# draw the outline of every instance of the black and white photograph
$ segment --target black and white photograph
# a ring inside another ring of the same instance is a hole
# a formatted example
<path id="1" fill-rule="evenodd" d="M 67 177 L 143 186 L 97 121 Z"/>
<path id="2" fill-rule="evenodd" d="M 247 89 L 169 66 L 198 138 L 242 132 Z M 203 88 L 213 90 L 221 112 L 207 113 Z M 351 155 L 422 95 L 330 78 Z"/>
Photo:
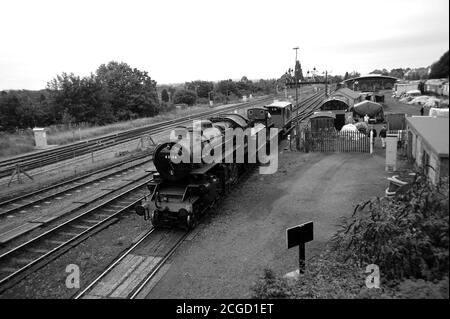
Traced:
<path id="1" fill-rule="evenodd" d="M 428 299 L 449 299 L 449 0 L 276 0 L 125 0 L 1 0 L 0 13 L 0 299 L 103 299 L 139 299 L 158 309 L 158 302 L 168 302 L 160 309 L 165 317 L 188 318 L 269 317 L 307 300 Z"/>

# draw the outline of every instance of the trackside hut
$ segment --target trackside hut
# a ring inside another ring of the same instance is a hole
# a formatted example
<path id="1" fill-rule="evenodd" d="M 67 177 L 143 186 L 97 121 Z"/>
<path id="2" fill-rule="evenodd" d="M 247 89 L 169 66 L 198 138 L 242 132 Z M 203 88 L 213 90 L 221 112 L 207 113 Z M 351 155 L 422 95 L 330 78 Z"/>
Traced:
<path id="1" fill-rule="evenodd" d="M 449 175 L 449 118 L 445 118 L 414 116 L 407 118 L 408 146 L 408 157 L 413 160 L 416 166 L 423 167 L 424 171 L 434 184 L 442 177 Z"/>

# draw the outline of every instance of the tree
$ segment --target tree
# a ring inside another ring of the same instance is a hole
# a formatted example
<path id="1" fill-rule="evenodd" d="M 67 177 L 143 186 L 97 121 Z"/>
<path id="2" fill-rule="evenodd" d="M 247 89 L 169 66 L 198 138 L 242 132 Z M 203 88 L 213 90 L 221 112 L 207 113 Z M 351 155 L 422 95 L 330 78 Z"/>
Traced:
<path id="1" fill-rule="evenodd" d="M 112 122 L 116 119 L 111 108 L 111 103 L 112 97 L 96 76 L 92 74 L 90 76 L 82 78 L 73 74 L 62 73 L 47 84 L 47 88 L 50 94 L 51 101 L 57 122 L 74 123 L 85 122 L 101 124 Z"/>
<path id="2" fill-rule="evenodd" d="M 301 66 L 300 62 L 297 59 L 295 66 L 295 71 L 294 76 L 297 80 L 301 80 L 302 81 L 304 79 Z"/>
<path id="3" fill-rule="evenodd" d="M 169 103 L 170 98 L 167 90 L 165 89 L 163 89 L 161 93 L 161 99 L 162 101 L 167 103 L 168 101 Z"/>
<path id="4" fill-rule="evenodd" d="M 382 68 L 384 69 L 380 70 L 377 69 L 369 73 L 372 74 L 378 74 L 386 76 L 390 75 L 389 74 L 389 73 L 386 69 Z"/>
<path id="5" fill-rule="evenodd" d="M 205 81 L 195 81 L 191 82 L 186 82 L 185 84 L 185 88 L 192 91 L 196 92 L 197 96 L 201 98 L 209 98 L 209 93 L 214 90 L 214 86 L 213 82 Z"/>
<path id="6" fill-rule="evenodd" d="M 429 76 L 429 78 L 444 78 L 449 77 L 449 50 L 442 55 L 438 61 L 432 64 L 431 69 Z"/>
<path id="7" fill-rule="evenodd" d="M 2 94 L 0 97 L 0 129 L 4 130 L 8 130 L 12 131 L 17 128 L 20 127 L 20 123 L 18 113 L 19 108 L 20 110 L 21 104 L 19 98 L 14 94 Z"/>
<path id="8" fill-rule="evenodd" d="M 349 77 L 349 73 L 347 72 L 345 72 L 344 80 L 347 80 Z"/>
<path id="9" fill-rule="evenodd" d="M 405 74 L 406 70 L 405 70 L 401 68 L 395 68 L 397 69 L 392 69 L 389 74 L 390 76 L 395 77 L 401 79 L 403 79 Z"/>
<path id="10" fill-rule="evenodd" d="M 349 76 L 351 77 L 349 78 L 353 78 L 360 77 L 361 74 L 359 72 L 355 71 L 351 72 Z"/>
<path id="11" fill-rule="evenodd" d="M 122 120 L 126 120 L 136 116 L 152 116 L 158 113 L 159 103 L 156 87 L 156 81 L 152 80 L 146 71 L 141 71 L 135 68 L 131 68 L 127 63 L 111 61 L 107 65 L 103 64 L 96 70 L 96 76 L 100 82 L 107 90 L 111 96 L 111 106 L 118 119 Z"/>
<path id="12" fill-rule="evenodd" d="M 236 83 L 230 79 L 228 80 L 220 81 L 217 85 L 215 90 L 225 96 L 230 96 L 228 95 L 233 94 L 239 97 L 243 96 L 242 95 L 239 91 L 239 90 Z"/>
<path id="13" fill-rule="evenodd" d="M 177 90 L 174 95 L 174 103 L 177 104 L 186 104 L 190 106 L 194 105 L 196 101 L 196 97 L 197 97 L 195 93 L 191 91 L 187 90 Z"/>

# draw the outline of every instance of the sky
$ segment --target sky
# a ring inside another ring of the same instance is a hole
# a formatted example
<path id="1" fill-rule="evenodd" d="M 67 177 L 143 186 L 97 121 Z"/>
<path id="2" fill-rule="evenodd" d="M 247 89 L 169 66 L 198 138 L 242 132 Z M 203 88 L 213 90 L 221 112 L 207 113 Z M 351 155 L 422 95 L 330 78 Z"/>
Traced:
<path id="1" fill-rule="evenodd" d="M 243 75 L 250 79 L 278 78 L 295 63 L 295 47 L 299 46 L 298 55 L 304 73 L 314 67 L 321 72 L 327 70 L 332 74 L 339 75 L 356 70 L 364 75 L 375 69 L 403 67 L 421 67 L 430 65 L 449 49 L 449 0 L 275 0 L 126 0 L 121 1 L 83 0 L 0 0 L 0 89 L 42 89 L 58 74 L 65 72 L 83 76 L 95 71 L 99 66 L 112 60 L 122 62 L 148 72 L 151 78 L 162 84 L 199 80 L 215 81 L 225 79 L 240 79 Z"/>

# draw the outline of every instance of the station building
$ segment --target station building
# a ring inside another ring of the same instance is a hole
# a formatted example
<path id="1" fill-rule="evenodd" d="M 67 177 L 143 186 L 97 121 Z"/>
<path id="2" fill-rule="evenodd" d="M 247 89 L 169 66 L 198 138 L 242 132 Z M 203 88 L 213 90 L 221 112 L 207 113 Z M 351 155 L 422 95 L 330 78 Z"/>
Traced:
<path id="1" fill-rule="evenodd" d="M 399 79 L 394 77 L 377 74 L 368 74 L 370 75 L 365 75 L 358 77 L 345 80 L 344 83 L 346 87 L 355 91 L 370 91 L 375 92 L 381 90 L 389 89 L 393 89 L 395 84 Z"/>
<path id="2" fill-rule="evenodd" d="M 425 173 L 430 179 L 434 183 L 438 182 L 439 178 L 449 175 L 449 118 L 424 116 L 413 116 L 407 118 L 408 149 L 407 150 L 408 158 L 414 162 L 415 166 L 423 168 Z"/>

